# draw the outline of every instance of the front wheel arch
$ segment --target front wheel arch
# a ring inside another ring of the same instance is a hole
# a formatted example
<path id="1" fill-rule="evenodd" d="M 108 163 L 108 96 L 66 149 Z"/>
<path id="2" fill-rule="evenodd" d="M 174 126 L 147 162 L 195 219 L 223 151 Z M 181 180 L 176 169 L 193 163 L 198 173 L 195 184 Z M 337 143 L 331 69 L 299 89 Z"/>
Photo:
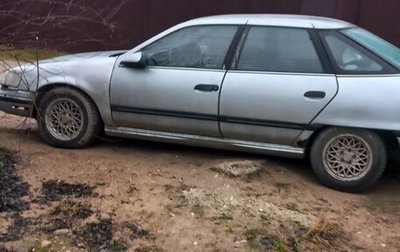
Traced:
<path id="1" fill-rule="evenodd" d="M 34 117 L 38 121 L 39 131 L 46 141 L 51 145 L 56 147 L 69 148 L 81 148 L 86 146 L 93 142 L 97 138 L 101 135 L 104 129 L 104 124 L 99 111 L 97 105 L 90 96 L 80 89 L 70 85 L 60 84 L 55 84 L 53 85 L 48 85 L 40 89 L 35 100 L 35 105 L 34 103 L 35 110 Z M 64 142 L 51 137 L 49 137 L 49 132 L 45 133 L 43 129 L 45 124 L 45 118 L 43 113 L 44 109 L 42 106 L 51 100 L 52 94 L 59 94 L 56 96 L 65 96 L 64 92 L 65 93 L 74 96 L 79 102 L 83 102 L 85 105 L 87 116 L 90 116 L 90 120 L 86 122 L 92 121 L 95 123 L 91 125 L 91 132 L 89 135 L 85 134 L 83 138 L 80 138 L 73 141 L 66 141 Z"/>
<path id="2" fill-rule="evenodd" d="M 100 115 L 101 117 L 101 114 L 96 103 L 92 97 L 86 92 L 79 88 L 75 86 L 63 83 L 52 83 L 54 84 L 50 84 L 40 87 L 36 93 L 36 96 L 34 102 L 32 117 L 36 119 L 37 113 L 37 106 L 46 93 L 53 89 L 58 88 L 69 88 L 77 91 L 88 98 L 94 104 L 95 104 L 97 111 Z"/>

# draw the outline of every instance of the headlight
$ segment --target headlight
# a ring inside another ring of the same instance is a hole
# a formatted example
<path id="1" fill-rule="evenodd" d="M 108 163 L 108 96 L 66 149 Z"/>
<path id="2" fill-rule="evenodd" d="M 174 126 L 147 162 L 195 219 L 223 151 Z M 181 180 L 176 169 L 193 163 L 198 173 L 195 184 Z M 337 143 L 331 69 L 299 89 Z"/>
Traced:
<path id="1" fill-rule="evenodd" d="M 3 85 L 13 87 L 17 87 L 20 85 L 21 79 L 21 74 L 17 72 L 13 71 L 6 71 L 8 72 L 1 73 L 0 76 L 0 85 Z"/>

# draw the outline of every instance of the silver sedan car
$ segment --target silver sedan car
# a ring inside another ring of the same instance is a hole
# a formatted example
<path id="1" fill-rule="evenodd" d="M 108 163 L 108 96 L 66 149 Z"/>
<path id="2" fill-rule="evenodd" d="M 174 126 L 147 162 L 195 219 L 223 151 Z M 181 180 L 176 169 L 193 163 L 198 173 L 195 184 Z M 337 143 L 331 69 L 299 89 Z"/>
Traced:
<path id="1" fill-rule="evenodd" d="M 289 15 L 226 15 L 195 19 L 173 27 L 128 51 L 99 52 L 69 55 L 20 66 L 3 73 L 0 77 L 0 109 L 8 113 L 36 118 L 41 136 L 53 147 L 76 148 L 87 146 L 103 132 L 107 135 L 253 152 L 299 158 L 309 157 L 314 171 L 323 184 L 342 191 L 357 192 L 368 188 L 380 178 L 385 169 L 388 154 L 399 147 L 400 125 L 400 49 L 384 40 L 350 23 L 327 18 Z"/>

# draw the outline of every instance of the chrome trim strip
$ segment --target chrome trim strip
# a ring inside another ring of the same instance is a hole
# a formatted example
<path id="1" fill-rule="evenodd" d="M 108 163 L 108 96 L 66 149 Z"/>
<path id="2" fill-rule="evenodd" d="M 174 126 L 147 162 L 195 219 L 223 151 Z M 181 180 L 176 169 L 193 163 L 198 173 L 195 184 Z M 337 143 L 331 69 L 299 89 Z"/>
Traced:
<path id="1" fill-rule="evenodd" d="M 232 139 L 226 139 L 220 138 L 186 134 L 157 131 L 123 127 L 108 127 L 104 128 L 107 135 L 119 137 L 124 137 L 147 140 L 155 140 L 170 143 L 184 144 L 191 145 L 214 148 L 218 148 L 232 150 L 245 151 L 264 154 L 272 154 L 286 157 L 303 158 L 305 153 L 303 148 L 289 146 L 285 145 L 271 144 L 256 142 Z"/>

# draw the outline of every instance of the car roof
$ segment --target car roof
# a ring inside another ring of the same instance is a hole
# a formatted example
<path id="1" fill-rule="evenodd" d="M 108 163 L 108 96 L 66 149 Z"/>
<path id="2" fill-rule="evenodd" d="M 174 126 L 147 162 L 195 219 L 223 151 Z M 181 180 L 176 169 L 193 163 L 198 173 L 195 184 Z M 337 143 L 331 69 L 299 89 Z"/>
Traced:
<path id="1" fill-rule="evenodd" d="M 223 15 L 204 17 L 191 20 L 183 24 L 188 25 L 213 24 L 243 24 L 256 25 L 277 26 L 288 27 L 305 28 L 328 29 L 340 29 L 355 26 L 352 24 L 344 21 L 331 18 L 314 16 L 300 15 L 278 14 L 231 14 L 227 15 Z"/>

